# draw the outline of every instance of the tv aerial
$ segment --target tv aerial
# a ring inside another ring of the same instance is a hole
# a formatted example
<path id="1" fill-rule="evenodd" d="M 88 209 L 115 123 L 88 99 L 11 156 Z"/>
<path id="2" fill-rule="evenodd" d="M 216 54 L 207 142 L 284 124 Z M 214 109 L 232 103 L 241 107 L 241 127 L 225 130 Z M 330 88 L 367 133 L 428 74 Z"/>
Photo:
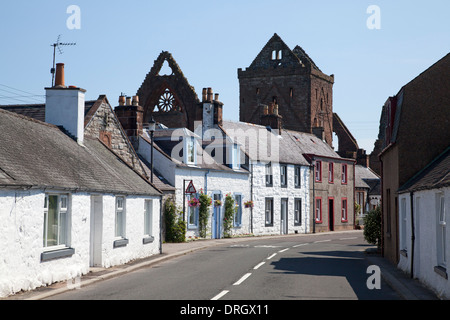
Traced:
<path id="1" fill-rule="evenodd" d="M 62 46 L 74 46 L 77 44 L 75 43 L 63 43 L 60 41 L 61 37 L 61 35 L 59 35 L 56 42 L 51 45 L 52 47 L 53 45 L 53 67 L 51 68 L 52 80 L 52 87 L 54 86 L 55 70 L 55 59 L 56 49 L 58 49 L 59 54 L 63 54 Z"/>

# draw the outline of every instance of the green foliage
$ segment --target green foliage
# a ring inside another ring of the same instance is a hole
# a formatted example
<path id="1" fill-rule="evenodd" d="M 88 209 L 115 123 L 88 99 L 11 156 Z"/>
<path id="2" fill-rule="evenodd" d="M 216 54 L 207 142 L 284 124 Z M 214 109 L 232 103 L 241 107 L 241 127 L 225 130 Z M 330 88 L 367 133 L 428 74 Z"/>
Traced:
<path id="1" fill-rule="evenodd" d="M 224 232 L 224 237 L 227 238 L 231 238 L 232 234 L 232 229 L 234 217 L 234 215 L 236 212 L 235 199 L 230 195 L 232 194 L 227 194 L 225 198 L 225 208 L 223 224 Z"/>
<path id="2" fill-rule="evenodd" d="M 168 198 L 166 201 L 164 207 L 164 212 L 166 228 L 166 242 L 185 242 L 186 232 L 186 223 L 182 219 L 181 211 L 177 209 L 172 199 Z"/>
<path id="3" fill-rule="evenodd" d="M 376 245 L 379 249 L 381 245 L 381 222 L 382 218 L 381 209 L 379 205 L 377 208 L 368 212 L 364 219 L 364 237 L 367 242 L 374 245 Z"/>
<path id="4" fill-rule="evenodd" d="M 200 204 L 199 209 L 199 236 L 205 238 L 208 224 L 209 214 L 209 207 L 210 207 L 212 203 L 212 199 L 208 195 L 201 192 L 199 199 Z"/>

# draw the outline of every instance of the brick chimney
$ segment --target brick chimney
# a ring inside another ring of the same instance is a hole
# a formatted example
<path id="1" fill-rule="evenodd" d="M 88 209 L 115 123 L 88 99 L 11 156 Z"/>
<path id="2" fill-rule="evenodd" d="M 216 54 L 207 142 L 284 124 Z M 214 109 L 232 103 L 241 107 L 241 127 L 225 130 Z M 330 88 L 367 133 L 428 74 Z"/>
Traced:
<path id="1" fill-rule="evenodd" d="M 260 124 L 267 127 L 268 126 L 273 129 L 277 130 L 281 130 L 282 128 L 282 117 L 278 112 L 278 105 L 273 102 L 268 105 L 269 106 L 265 105 L 263 107 L 263 113 L 260 118 Z"/>
<path id="2" fill-rule="evenodd" d="M 144 108 L 139 105 L 139 96 L 126 97 L 122 94 L 119 98 L 119 106 L 115 107 L 115 111 L 116 115 L 120 122 L 125 132 L 129 138 L 133 145 L 133 147 L 137 148 L 137 144 L 139 140 L 139 136 L 143 133 L 143 116 Z"/>
<path id="3" fill-rule="evenodd" d="M 46 89 L 45 122 L 63 127 L 68 133 L 74 137 L 79 144 L 83 144 L 84 138 L 85 97 L 86 90 L 73 86 L 66 87 L 65 85 L 64 64 L 60 63 L 56 64 L 55 86 Z"/>

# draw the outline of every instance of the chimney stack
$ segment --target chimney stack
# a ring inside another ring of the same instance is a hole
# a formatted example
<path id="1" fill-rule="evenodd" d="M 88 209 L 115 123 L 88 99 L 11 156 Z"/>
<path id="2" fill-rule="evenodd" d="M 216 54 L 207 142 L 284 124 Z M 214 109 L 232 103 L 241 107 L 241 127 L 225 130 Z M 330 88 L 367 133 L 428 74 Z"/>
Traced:
<path id="1" fill-rule="evenodd" d="M 260 118 L 260 124 L 262 125 L 271 127 L 272 129 L 281 130 L 282 128 L 282 117 L 283 116 L 279 115 L 278 109 L 278 105 L 273 102 L 272 102 L 267 106 L 268 105 L 263 105 L 263 113 Z"/>
<path id="2" fill-rule="evenodd" d="M 56 69 L 55 86 L 50 88 L 45 88 L 46 92 L 45 117 L 45 122 L 58 126 L 62 126 L 68 133 L 74 137 L 79 144 L 83 144 L 84 138 L 84 127 L 85 105 L 85 94 L 86 90 L 73 86 L 66 87 L 64 77 L 64 63 L 58 63 Z"/>

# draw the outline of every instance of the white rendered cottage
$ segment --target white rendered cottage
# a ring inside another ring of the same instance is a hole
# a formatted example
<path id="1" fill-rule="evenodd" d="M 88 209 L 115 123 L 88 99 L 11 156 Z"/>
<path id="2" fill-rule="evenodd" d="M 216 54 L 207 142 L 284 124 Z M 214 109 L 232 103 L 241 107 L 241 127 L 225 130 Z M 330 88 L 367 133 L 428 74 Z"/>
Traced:
<path id="1" fill-rule="evenodd" d="M 109 267 L 160 253 L 160 206 L 161 192 L 152 186 L 144 177 L 134 170 L 117 154 L 100 140 L 84 135 L 84 90 L 79 88 L 67 88 L 62 85 L 47 89 L 46 114 L 47 123 L 6 111 L 0 110 L 0 233 L 0 297 L 62 281 L 71 280 L 89 272 L 91 266 Z"/>
<path id="2" fill-rule="evenodd" d="M 438 296 L 444 299 L 450 299 L 450 283 L 448 279 L 450 264 L 450 247 L 449 243 L 450 235 L 450 186 L 450 148 L 447 148 L 443 153 L 399 189 L 399 253 L 400 257 L 398 267 L 411 275 L 433 290 Z"/>

